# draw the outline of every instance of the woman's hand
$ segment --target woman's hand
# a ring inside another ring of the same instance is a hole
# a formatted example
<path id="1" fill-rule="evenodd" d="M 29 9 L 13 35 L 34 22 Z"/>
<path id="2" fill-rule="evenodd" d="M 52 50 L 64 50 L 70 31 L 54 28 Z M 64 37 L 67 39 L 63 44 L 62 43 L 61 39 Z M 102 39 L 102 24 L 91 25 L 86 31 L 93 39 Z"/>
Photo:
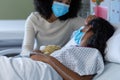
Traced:
<path id="1" fill-rule="evenodd" d="M 34 54 L 30 56 L 33 60 L 40 61 L 47 63 L 49 63 L 50 59 L 50 56 L 44 54 L 38 53 L 39 54 Z"/>

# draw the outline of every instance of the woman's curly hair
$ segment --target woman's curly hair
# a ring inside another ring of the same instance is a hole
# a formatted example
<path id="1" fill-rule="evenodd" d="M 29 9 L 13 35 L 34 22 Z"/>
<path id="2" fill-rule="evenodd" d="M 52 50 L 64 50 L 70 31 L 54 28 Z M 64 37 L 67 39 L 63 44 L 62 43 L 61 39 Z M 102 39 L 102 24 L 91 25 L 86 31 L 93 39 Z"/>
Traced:
<path id="1" fill-rule="evenodd" d="M 103 59 L 104 57 L 104 52 L 106 47 L 106 43 L 108 40 L 113 34 L 115 30 L 114 28 L 109 22 L 102 18 L 98 17 L 99 18 L 96 18 L 89 22 L 89 23 L 87 24 L 92 26 L 91 30 L 92 30 L 94 34 L 92 36 L 88 41 L 88 45 L 86 46 L 96 48 L 102 53 Z"/>
<path id="2" fill-rule="evenodd" d="M 39 12 L 40 15 L 46 19 L 49 19 L 50 18 L 52 13 L 54 13 L 52 11 L 52 7 L 51 9 L 53 2 L 53 0 L 34 0 L 34 3 L 35 9 L 38 13 Z M 58 17 L 60 20 L 65 20 L 71 18 L 73 18 L 77 16 L 79 9 L 80 11 L 81 0 L 71 0 L 69 11 L 69 12 L 62 16 Z"/>

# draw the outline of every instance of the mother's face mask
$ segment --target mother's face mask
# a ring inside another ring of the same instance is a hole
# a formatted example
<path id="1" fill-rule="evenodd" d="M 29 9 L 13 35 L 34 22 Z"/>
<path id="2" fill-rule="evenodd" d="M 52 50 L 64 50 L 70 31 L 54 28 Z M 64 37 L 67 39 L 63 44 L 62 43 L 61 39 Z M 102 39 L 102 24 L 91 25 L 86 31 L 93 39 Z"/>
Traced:
<path id="1" fill-rule="evenodd" d="M 54 1 L 52 6 L 52 10 L 55 16 L 58 17 L 62 16 L 69 12 L 69 9 L 70 5 L 69 5 L 55 1 Z"/>

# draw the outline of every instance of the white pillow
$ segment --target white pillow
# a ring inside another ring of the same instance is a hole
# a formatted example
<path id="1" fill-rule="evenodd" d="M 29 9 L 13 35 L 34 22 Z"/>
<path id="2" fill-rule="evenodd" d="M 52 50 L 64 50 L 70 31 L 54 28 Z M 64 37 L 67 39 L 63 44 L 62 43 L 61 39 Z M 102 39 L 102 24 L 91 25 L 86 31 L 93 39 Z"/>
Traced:
<path id="1" fill-rule="evenodd" d="M 120 63 L 120 28 L 116 30 L 114 34 L 107 42 L 107 46 L 105 52 L 106 50 L 106 54 L 105 57 L 106 61 L 118 63 Z"/>

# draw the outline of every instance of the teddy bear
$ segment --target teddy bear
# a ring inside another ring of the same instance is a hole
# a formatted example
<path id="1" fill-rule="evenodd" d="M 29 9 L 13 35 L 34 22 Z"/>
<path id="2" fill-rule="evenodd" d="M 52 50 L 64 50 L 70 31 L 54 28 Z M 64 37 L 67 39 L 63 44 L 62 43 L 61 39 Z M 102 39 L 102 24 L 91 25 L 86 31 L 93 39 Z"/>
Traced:
<path id="1" fill-rule="evenodd" d="M 61 49 L 61 47 L 57 45 L 50 45 L 44 46 L 44 45 L 40 47 L 41 52 L 44 54 L 45 54 L 49 55 L 55 51 Z"/>

